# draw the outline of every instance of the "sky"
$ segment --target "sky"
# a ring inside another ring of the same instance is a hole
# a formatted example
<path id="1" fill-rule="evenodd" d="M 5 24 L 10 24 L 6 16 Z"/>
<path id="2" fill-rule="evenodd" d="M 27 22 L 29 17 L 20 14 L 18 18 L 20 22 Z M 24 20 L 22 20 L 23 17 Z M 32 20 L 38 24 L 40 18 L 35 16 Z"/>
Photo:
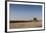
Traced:
<path id="1" fill-rule="evenodd" d="M 42 17 L 42 6 L 40 5 L 30 5 L 18 4 L 10 4 L 9 8 L 10 6 L 9 14 L 10 12 L 9 18 L 10 16 L 10 20 L 32 20 L 35 16 L 37 19 L 41 19 Z"/>

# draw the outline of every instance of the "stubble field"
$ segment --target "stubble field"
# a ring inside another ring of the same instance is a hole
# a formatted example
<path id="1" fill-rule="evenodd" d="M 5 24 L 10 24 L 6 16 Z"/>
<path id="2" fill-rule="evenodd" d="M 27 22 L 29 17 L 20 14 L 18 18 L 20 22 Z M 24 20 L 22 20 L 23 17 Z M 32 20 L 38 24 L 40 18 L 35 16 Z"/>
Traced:
<path id="1" fill-rule="evenodd" d="M 28 21 L 30 22 L 21 22 L 23 21 L 19 22 L 11 21 L 10 23 L 10 27 L 11 29 L 22 28 L 33 28 L 42 27 L 42 22 L 41 21 L 37 22 L 33 21 L 33 22 Z"/>

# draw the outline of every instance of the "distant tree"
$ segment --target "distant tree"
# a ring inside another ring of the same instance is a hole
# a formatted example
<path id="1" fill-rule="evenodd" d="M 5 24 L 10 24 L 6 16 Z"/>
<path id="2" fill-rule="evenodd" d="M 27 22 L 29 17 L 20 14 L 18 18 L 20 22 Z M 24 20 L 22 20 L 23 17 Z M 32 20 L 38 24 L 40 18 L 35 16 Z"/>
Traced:
<path id="1" fill-rule="evenodd" d="M 34 21 L 37 21 L 37 18 L 33 18 Z"/>
<path id="2" fill-rule="evenodd" d="M 34 18 L 34 20 L 37 20 L 37 18 Z"/>

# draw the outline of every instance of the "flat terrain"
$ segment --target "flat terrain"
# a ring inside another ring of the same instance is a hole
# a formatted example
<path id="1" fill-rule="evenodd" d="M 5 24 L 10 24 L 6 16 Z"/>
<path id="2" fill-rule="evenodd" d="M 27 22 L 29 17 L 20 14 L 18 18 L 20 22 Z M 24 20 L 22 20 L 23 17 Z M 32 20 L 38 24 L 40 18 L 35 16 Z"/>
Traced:
<path id="1" fill-rule="evenodd" d="M 10 28 L 14 29 L 15 28 L 33 28 L 42 27 L 42 22 L 41 21 L 37 22 L 33 21 L 34 22 L 27 21 L 29 22 L 21 22 L 23 21 L 19 22 L 14 22 L 16 21 L 12 22 L 14 21 L 10 22 Z"/>

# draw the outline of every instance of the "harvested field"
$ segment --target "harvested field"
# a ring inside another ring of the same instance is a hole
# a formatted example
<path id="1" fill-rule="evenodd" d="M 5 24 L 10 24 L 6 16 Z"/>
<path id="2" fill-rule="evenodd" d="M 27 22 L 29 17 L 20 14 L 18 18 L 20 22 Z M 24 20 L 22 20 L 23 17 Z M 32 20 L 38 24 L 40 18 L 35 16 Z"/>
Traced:
<path id="1" fill-rule="evenodd" d="M 10 21 L 10 27 L 11 29 L 20 28 L 33 28 L 42 27 L 42 22 L 41 21 L 37 22 L 33 21 L 34 22 L 28 21 L 29 22 L 25 21 L 27 22 L 22 21 L 24 22 L 20 21 L 22 22 L 17 21 L 19 22 L 15 21 Z"/>

